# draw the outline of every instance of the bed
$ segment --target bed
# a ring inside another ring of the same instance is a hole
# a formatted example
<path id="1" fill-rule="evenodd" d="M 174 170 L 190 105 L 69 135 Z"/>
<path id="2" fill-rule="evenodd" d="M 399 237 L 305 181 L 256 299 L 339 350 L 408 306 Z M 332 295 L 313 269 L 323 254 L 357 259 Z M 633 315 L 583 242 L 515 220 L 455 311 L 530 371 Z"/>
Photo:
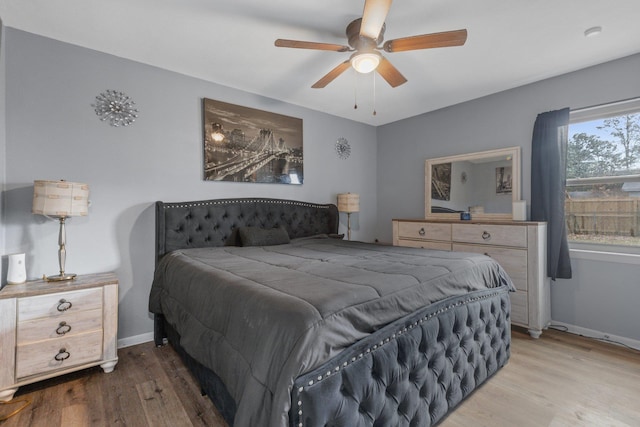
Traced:
<path id="1" fill-rule="evenodd" d="M 432 426 L 439 421 L 508 361 L 510 354 L 510 306 L 508 292 L 514 288 L 509 278 L 496 262 L 482 255 L 442 252 L 345 241 L 337 234 L 339 218 L 336 206 L 278 199 L 250 198 L 156 204 L 156 268 L 148 306 L 154 315 L 156 344 L 161 346 L 166 337 L 183 359 L 230 426 Z"/>

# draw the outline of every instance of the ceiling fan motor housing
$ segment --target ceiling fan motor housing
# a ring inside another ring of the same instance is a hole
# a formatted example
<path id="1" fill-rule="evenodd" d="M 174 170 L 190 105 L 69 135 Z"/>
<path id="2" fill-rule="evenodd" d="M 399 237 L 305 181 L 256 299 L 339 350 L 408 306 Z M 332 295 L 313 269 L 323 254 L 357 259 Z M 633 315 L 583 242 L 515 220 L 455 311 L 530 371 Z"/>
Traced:
<path id="1" fill-rule="evenodd" d="M 348 44 L 353 48 L 359 51 L 373 51 L 384 39 L 384 33 L 386 28 L 386 24 L 383 25 L 376 39 L 360 36 L 360 31 L 362 20 L 362 18 L 358 18 L 349 24 L 346 29 L 346 33 L 348 40 Z"/>

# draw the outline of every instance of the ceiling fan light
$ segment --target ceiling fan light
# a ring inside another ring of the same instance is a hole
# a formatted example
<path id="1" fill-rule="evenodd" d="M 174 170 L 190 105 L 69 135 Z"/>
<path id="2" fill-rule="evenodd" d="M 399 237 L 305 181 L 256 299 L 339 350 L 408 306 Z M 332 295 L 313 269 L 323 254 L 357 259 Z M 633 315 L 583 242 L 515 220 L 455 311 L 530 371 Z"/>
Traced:
<path id="1" fill-rule="evenodd" d="M 356 71 L 364 74 L 369 73 L 375 70 L 378 66 L 381 58 L 379 54 L 374 52 L 366 52 L 354 55 L 351 59 L 351 64 Z"/>

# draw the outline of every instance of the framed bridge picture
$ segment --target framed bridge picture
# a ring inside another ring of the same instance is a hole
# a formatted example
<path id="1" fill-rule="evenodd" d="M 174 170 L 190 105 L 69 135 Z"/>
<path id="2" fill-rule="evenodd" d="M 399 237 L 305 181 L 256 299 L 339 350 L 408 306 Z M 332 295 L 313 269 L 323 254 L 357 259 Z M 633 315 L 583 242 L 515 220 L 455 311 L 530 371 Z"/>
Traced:
<path id="1" fill-rule="evenodd" d="M 205 98 L 203 102 L 204 152 L 204 180 L 261 183 L 302 184 L 304 179 L 303 166 L 303 146 L 302 119 L 236 105 Z"/>
<path id="2" fill-rule="evenodd" d="M 512 194 L 512 167 L 496 167 L 496 194 Z"/>

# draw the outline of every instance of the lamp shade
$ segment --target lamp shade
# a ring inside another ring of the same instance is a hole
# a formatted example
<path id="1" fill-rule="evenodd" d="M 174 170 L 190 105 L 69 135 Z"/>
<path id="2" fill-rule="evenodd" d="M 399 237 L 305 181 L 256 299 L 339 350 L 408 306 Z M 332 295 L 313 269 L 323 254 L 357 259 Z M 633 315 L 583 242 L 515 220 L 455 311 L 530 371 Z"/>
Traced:
<path id="1" fill-rule="evenodd" d="M 359 195 L 352 193 L 342 193 L 337 195 L 337 206 L 339 212 L 343 212 L 350 213 L 359 212 Z"/>
<path id="2" fill-rule="evenodd" d="M 57 181 L 37 180 L 34 183 L 34 193 L 32 209 L 32 213 L 54 217 L 83 216 L 88 215 L 88 207 L 89 187 L 87 184 L 64 181 L 64 180 Z"/>
<path id="3" fill-rule="evenodd" d="M 351 58 L 351 65 L 357 72 L 361 73 L 366 74 L 371 72 L 377 68 L 379 64 L 381 59 L 381 55 L 376 52 L 368 52 L 364 53 L 360 53 L 355 55 Z"/>

